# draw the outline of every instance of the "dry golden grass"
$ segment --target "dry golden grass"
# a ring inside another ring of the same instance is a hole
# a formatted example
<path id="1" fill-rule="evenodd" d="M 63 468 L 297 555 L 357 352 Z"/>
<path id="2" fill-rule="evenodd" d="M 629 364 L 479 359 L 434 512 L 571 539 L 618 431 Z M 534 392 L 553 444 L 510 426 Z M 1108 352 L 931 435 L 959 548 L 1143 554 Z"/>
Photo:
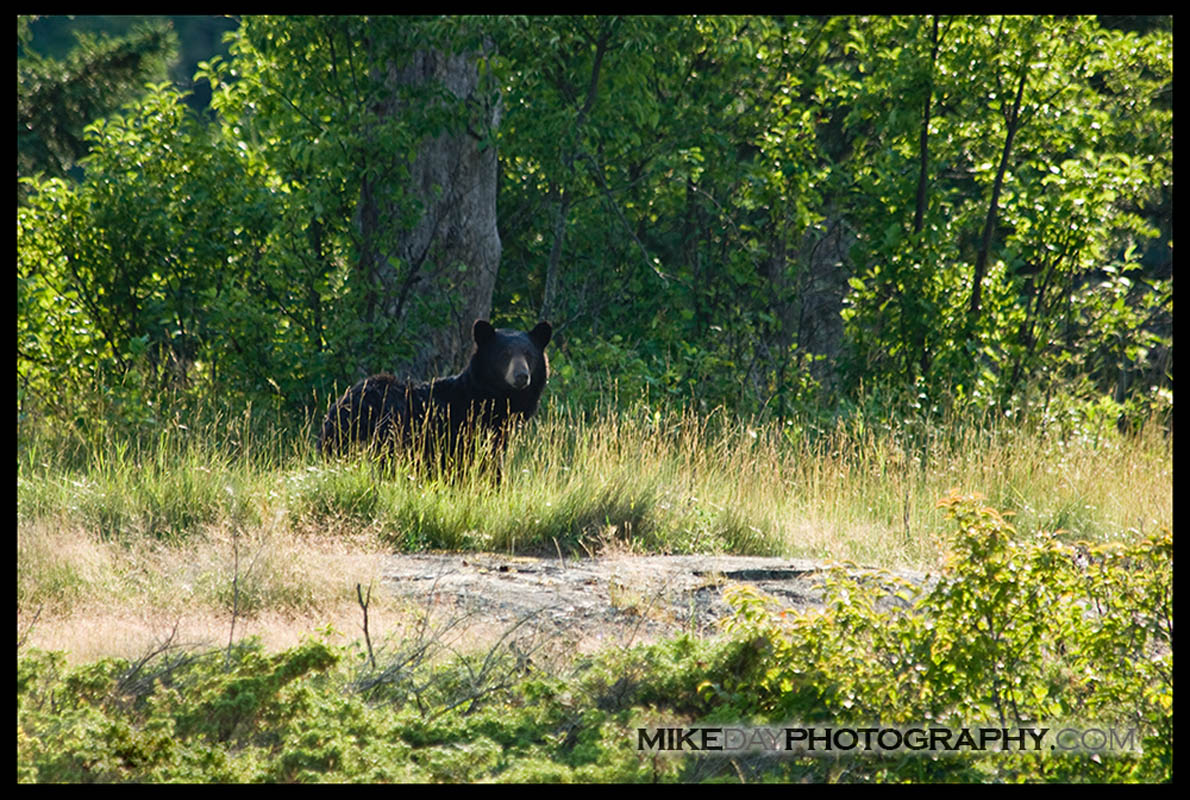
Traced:
<path id="1" fill-rule="evenodd" d="M 290 530 L 256 530 L 236 535 L 217 525 L 181 544 L 164 544 L 151 539 L 126 543 L 100 540 L 93 532 L 42 520 L 18 527 L 18 632 L 30 647 L 67 650 L 72 660 L 84 661 L 102 656 L 131 656 L 145 651 L 172 634 L 176 643 L 197 647 L 225 646 L 234 624 L 234 637 L 259 636 L 267 646 L 288 647 L 316 630 L 330 627 L 348 640 L 359 639 L 362 616 L 356 597 L 356 584 L 377 585 L 383 548 L 377 543 L 366 544 L 359 538 L 303 535 Z M 398 615 L 399 606 L 382 592 L 374 592 L 369 615 Z"/>

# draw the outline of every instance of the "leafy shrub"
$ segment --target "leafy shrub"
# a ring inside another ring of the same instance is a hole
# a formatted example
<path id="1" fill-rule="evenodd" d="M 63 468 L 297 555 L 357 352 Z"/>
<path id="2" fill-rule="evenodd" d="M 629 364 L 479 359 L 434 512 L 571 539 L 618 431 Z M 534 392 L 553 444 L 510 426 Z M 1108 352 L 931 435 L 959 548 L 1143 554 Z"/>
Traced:
<path id="1" fill-rule="evenodd" d="M 1088 720 L 1139 729 L 1143 737 L 1143 753 L 1092 765 L 1085 759 L 1064 762 L 1057 756 L 1005 757 L 981 766 L 1002 779 L 1168 779 L 1172 766 L 1172 533 L 1168 530 L 1132 545 L 1063 544 L 1054 533 L 1023 543 L 1003 516 L 976 497 L 951 494 L 939 503 L 957 524 L 942 575 L 922 587 L 893 576 L 855 577 L 839 566 L 825 581 L 826 608 L 794 614 L 747 586 L 730 590 L 735 614 L 729 625 L 735 636 L 757 643 L 764 653 L 747 674 L 702 683 L 702 691 L 743 716 L 779 721 L 903 724 L 930 721 L 958 726 L 977 724 L 1012 727 L 1056 721 Z M 901 765 L 877 769 L 877 774 L 936 778 L 935 766 L 916 759 L 910 772 Z"/>

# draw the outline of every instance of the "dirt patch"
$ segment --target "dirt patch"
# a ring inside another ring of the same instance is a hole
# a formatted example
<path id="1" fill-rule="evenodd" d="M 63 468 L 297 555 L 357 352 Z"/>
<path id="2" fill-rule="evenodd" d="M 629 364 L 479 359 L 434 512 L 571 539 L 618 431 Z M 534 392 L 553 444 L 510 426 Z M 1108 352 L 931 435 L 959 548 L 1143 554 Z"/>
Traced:
<path id="1" fill-rule="evenodd" d="M 767 557 L 630 555 L 578 559 L 536 558 L 473 553 L 469 554 L 399 555 L 385 557 L 380 569 L 382 586 L 399 596 L 444 614 L 466 615 L 472 632 L 486 628 L 496 631 L 527 624 L 537 630 L 563 631 L 584 650 L 611 642 L 648 641 L 682 631 L 705 635 L 714 633 L 731 610 L 723 598 L 725 589 L 734 584 L 749 584 L 798 610 L 823 605 L 823 596 L 819 585 L 828 565 L 816 561 Z M 917 582 L 927 580 L 924 574 L 899 571 L 898 576 Z M 855 573 L 875 572 L 860 568 Z"/>
<path id="2" fill-rule="evenodd" d="M 235 622 L 235 639 L 257 635 L 270 651 L 293 646 L 316 629 L 329 629 L 332 642 L 343 644 L 363 637 L 362 618 L 356 587 L 374 586 L 369 614 L 370 634 L 377 645 L 399 648 L 427 640 L 455 652 L 492 647 L 502 641 L 523 648 L 548 649 L 564 662 L 566 655 L 655 640 L 681 632 L 704 636 L 718 634 L 721 621 L 731 613 L 723 592 L 734 584 L 750 584 L 797 610 L 822 605 L 821 581 L 828 563 L 801 559 L 731 556 L 678 556 L 619 554 L 583 559 L 536 558 L 483 553 L 399 554 L 354 551 L 344 554 L 325 547 L 312 555 L 302 548 L 284 551 L 300 574 L 318 564 L 316 576 L 305 575 L 309 606 L 242 614 Z M 168 639 L 187 647 L 224 647 L 231 632 L 229 610 L 200 596 L 161 605 L 161 598 L 124 591 L 110 602 L 88 601 L 69 604 L 61 614 L 39 608 L 18 618 L 18 634 L 31 647 L 67 651 L 73 664 L 108 656 L 136 658 Z M 153 562 L 166 579 L 183 586 L 186 571 Z M 925 580 L 920 573 L 898 572 L 913 581 Z"/>

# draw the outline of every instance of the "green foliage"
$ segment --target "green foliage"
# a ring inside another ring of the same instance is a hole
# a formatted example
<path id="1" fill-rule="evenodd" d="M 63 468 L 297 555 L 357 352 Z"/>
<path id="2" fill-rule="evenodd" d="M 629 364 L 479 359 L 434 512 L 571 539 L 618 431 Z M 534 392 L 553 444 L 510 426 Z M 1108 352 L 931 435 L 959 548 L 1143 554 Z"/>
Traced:
<path id="1" fill-rule="evenodd" d="M 1137 728 L 1143 738 L 1143 754 L 1114 758 L 1091 767 L 1084 760 L 1074 763 L 1050 755 L 1005 757 L 978 766 L 998 779 L 1099 780 L 1166 780 L 1172 767 L 1172 535 L 1169 529 L 1130 546 L 1065 545 L 1053 534 L 1023 543 L 1003 517 L 976 497 L 953 494 L 939 502 L 957 526 L 943 573 L 924 587 L 890 576 L 875 579 L 854 578 L 841 568 L 826 580 L 827 603 L 824 610 L 791 614 L 750 588 L 735 589 L 730 597 L 736 616 L 729 626 L 736 636 L 758 643 L 763 654 L 748 671 L 725 682 L 705 681 L 702 691 L 744 716 L 779 721 L 858 723 L 1019 726 L 1080 720 Z M 938 779 L 937 764 L 918 763 L 878 769 L 879 775 Z M 962 762 L 948 766 L 958 778 L 968 773 Z M 877 602 L 885 592 L 901 602 Z"/>
<path id="2" fill-rule="evenodd" d="M 1158 206 L 1170 185 L 1168 150 L 1151 133 L 1170 129 L 1169 105 L 1163 96 L 1170 72 L 1168 39 L 1157 33 L 1139 48 L 1136 35 L 1106 30 L 1087 18 L 959 18 L 941 19 L 934 46 L 925 19 L 889 18 L 868 20 L 854 47 L 881 67 L 842 62 L 854 80 L 837 82 L 851 108 L 845 123 L 857 132 L 868 165 L 855 173 L 863 216 L 885 218 L 881 225 L 861 226 L 854 255 L 857 269 L 846 313 L 854 346 L 853 378 L 898 375 L 901 382 L 922 378 L 978 405 L 1030 409 L 1087 376 L 1078 393 L 1112 392 L 1123 402 L 1139 351 L 1170 340 L 1158 333 L 1173 308 L 1166 283 L 1153 274 L 1141 284 L 1125 276 L 1140 270 L 1138 247 L 1160 233 L 1137 211 Z M 885 113 L 887 96 L 930 104 L 926 195 L 922 227 L 916 231 L 909 221 L 914 208 L 907 162 L 914 154 L 927 158 L 919 113 L 913 108 Z M 973 309 L 971 268 L 983 256 L 992 262 L 981 283 L 982 302 Z M 1121 104 L 1149 120 L 1149 133 L 1133 138 L 1132 120 L 1120 115 Z M 1018 103 L 1014 82 L 1028 65 Z M 976 234 L 990 220 L 990 240 Z"/>
<path id="3" fill-rule="evenodd" d="M 376 71 L 408 53 L 410 36 L 441 37 L 432 21 L 418 27 L 393 17 L 372 21 L 263 18 L 244 25 L 232 44 L 233 59 L 200 63 L 198 78 L 211 83 L 217 122 L 206 126 L 190 112 L 179 92 L 160 84 L 116 115 L 89 126 L 85 179 L 77 186 L 55 180 L 26 180 L 32 196 L 18 211 L 19 411 L 74 424 L 145 423 L 145 409 L 165 391 L 234 402 L 283 404 L 289 411 L 322 409 L 336 379 L 351 378 L 342 365 L 366 362 L 374 372 L 410 351 L 410 342 L 376 307 L 376 287 L 356 276 L 361 247 L 388 253 L 392 245 L 362 235 L 354 209 L 367 182 L 385 185 L 400 225 L 410 226 L 421 212 L 403 190 L 409 159 L 424 138 L 467 122 L 451 113 L 458 103 L 430 103 L 424 115 L 378 114 L 379 102 L 416 105 L 441 96 L 440 86 L 412 87 L 407 96 L 391 97 Z M 442 309 L 418 309 L 407 321 L 413 330 Z M 358 50 L 357 41 L 367 30 L 372 50 Z"/>
<path id="4" fill-rule="evenodd" d="M 81 426 L 107 419 L 142 425 L 163 389 L 226 403 L 280 405 L 292 413 L 321 414 L 336 385 L 410 359 L 420 333 L 441 323 L 451 299 L 418 296 L 419 265 L 386 255 L 423 214 L 408 168 L 427 138 L 464 131 L 500 157 L 499 211 L 503 255 L 493 314 L 509 324 L 527 324 L 543 312 L 555 318 L 558 380 L 578 408 L 591 408 L 617 380 L 621 403 L 648 396 L 783 418 L 813 409 L 829 417 L 877 391 L 895 415 L 925 393 L 931 415 L 967 405 L 1039 420 L 1067 400 L 1094 405 L 1109 397 L 1122 427 L 1168 412 L 1171 379 L 1171 32 L 1166 24 L 1078 17 L 249 17 L 230 37 L 229 55 L 200 63 L 195 80 L 213 87 L 209 125 L 187 113 L 183 96 L 162 86 L 86 129 L 85 175 L 79 183 L 27 179 L 28 201 L 18 208 L 18 412 Z M 429 47 L 474 54 L 478 89 L 464 105 L 441 85 L 387 81 Z M 39 86 L 31 53 L 17 64 L 22 98 Z M 374 200 L 393 223 L 379 227 L 359 217 Z"/>
<path id="5" fill-rule="evenodd" d="M 169 24 L 160 20 L 137 24 L 126 36 L 114 37 L 76 32 L 74 45 L 62 60 L 32 50 L 30 26 L 36 17 L 18 16 L 17 178 L 43 174 L 63 178 L 88 151 L 83 129 L 94 120 L 114 111 L 124 102 L 135 96 L 145 82 L 162 80 L 170 63 L 176 58 L 178 42 Z M 18 183 L 18 200 L 24 196 L 25 188 Z"/>
<path id="6" fill-rule="evenodd" d="M 722 403 L 754 411 L 777 395 L 777 411 L 790 408 L 801 386 L 790 361 L 802 359 L 786 324 L 797 292 L 798 265 L 783 261 L 807 227 L 822 217 L 813 209 L 818 167 L 798 167 L 812 140 L 800 114 L 790 115 L 788 88 L 776 86 L 795 57 L 793 41 L 803 22 L 729 18 L 560 18 L 538 19 L 500 31 L 498 67 L 507 70 L 508 110 L 499 132 L 506 165 L 503 209 L 514 235 L 505 237 L 505 259 L 519 275 L 523 263 L 531 282 L 510 281 L 502 294 L 515 307 L 544 291 L 539 263 L 558 269 L 559 297 L 550 298 L 550 312 L 580 327 L 565 354 L 596 373 L 604 369 L 597 339 L 620 341 L 648 369 L 648 385 L 711 407 Z M 543 38 L 570 55 L 557 66 L 541 71 L 533 59 Z M 624 300 L 651 297 L 646 307 Z M 636 361 L 622 361 L 618 369 L 632 369 Z M 780 232 L 771 244 L 764 231 Z"/>
<path id="7" fill-rule="evenodd" d="M 159 662 L 109 660 L 66 671 L 54 656 L 35 652 L 21 661 L 22 680 L 18 681 L 18 701 L 22 717 L 18 743 L 26 779 L 50 782 L 95 782 L 181 780 L 234 781 L 268 778 L 256 760 L 260 746 L 276 741 L 274 732 L 309 710 L 310 691 L 302 680 L 332 668 L 339 657 L 320 642 L 313 641 L 276 656 L 265 656 L 252 644 L 234 648 L 227 663 L 215 654 L 202 657 L 168 657 Z"/>
<path id="8" fill-rule="evenodd" d="M 125 116 L 114 116 L 87 128 L 94 147 L 84 162 L 90 178 L 77 188 L 57 179 L 29 183 L 35 193 L 18 211 L 18 398 L 20 410 L 47 412 L 66 423 L 101 426 L 109 415 L 114 421 L 145 422 L 152 403 L 167 390 L 197 382 L 218 383 L 218 365 L 231 366 L 222 349 L 236 347 L 236 330 L 228 316 L 236 313 L 251 277 L 233 271 L 240 256 L 263 238 L 261 226 L 269 211 L 266 190 L 252 164 L 232 151 L 211 147 L 209 132 L 198 124 L 175 90 L 159 84 Z"/>

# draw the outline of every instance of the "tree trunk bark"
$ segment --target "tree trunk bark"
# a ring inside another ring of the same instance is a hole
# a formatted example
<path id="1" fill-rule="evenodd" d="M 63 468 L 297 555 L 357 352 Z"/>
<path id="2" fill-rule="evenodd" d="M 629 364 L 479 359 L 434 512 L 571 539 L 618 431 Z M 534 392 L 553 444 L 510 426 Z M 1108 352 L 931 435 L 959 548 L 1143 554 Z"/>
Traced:
<path id="1" fill-rule="evenodd" d="M 1028 75 L 1028 64 L 1031 54 L 1031 49 L 1022 60 L 1016 96 L 1011 110 L 1006 119 L 1006 136 L 993 186 L 990 202 L 981 237 L 981 242 L 974 269 L 972 290 L 968 312 L 969 322 L 973 323 L 980 313 L 982 297 L 982 281 L 986 274 L 989 252 L 998 214 L 998 204 L 1004 182 L 1004 178 L 1010 158 L 1014 138 L 1020 124 L 1020 112 Z"/>
<path id="2" fill-rule="evenodd" d="M 939 48 L 939 22 L 938 15 L 934 15 L 933 23 L 930 74 L 924 100 L 919 150 L 919 176 L 913 229 L 914 233 L 920 233 L 924 226 L 924 218 L 927 202 L 927 186 L 929 159 L 928 152 L 932 97 L 934 86 L 934 78 Z"/>
<path id="3" fill-rule="evenodd" d="M 458 370 L 470 352 L 473 321 L 489 317 L 501 250 L 496 213 L 498 167 L 495 147 L 489 134 L 499 123 L 500 105 L 488 102 L 479 90 L 478 53 L 449 54 L 431 49 L 418 52 L 400 69 L 391 64 L 383 78 L 395 99 L 400 97 L 402 87 L 443 86 L 458 102 L 458 114 L 470 123 L 425 139 L 408 167 L 408 179 L 397 186 L 385 186 L 382 179 L 364 178 L 358 217 L 361 230 L 361 272 L 374 290 L 364 308 L 388 322 L 379 326 L 407 337 L 414 352 L 405 362 L 391 365 L 397 376 L 424 379 Z M 379 113 L 392 119 L 424 112 L 398 99 L 383 103 Z M 411 228 L 402 223 L 399 204 L 412 194 L 420 208 L 420 215 Z"/>

